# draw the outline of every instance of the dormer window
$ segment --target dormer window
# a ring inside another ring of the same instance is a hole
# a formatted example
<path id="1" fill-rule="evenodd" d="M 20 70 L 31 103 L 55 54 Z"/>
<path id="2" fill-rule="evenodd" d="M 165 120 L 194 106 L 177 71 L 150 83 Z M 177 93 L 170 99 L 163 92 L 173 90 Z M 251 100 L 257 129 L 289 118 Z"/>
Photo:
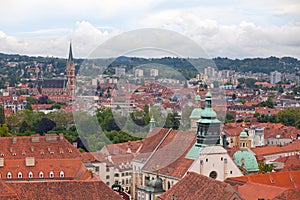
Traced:
<path id="1" fill-rule="evenodd" d="M 16 153 L 12 153 L 13 156 L 16 156 Z"/>
<path id="2" fill-rule="evenodd" d="M 44 155 L 44 152 L 42 151 L 41 150 L 40 155 Z"/>
<path id="3" fill-rule="evenodd" d="M 49 174 L 50 179 L 51 178 L 54 178 L 54 173 L 51 171 Z"/>
<path id="4" fill-rule="evenodd" d="M 44 176 L 43 172 L 40 172 L 39 174 L 39 178 L 43 178 Z"/>
<path id="5" fill-rule="evenodd" d="M 60 173 L 60 178 L 64 178 L 64 172 L 62 170 Z"/>
<path id="6" fill-rule="evenodd" d="M 69 153 L 72 153 L 72 149 L 69 149 Z"/>
<path id="7" fill-rule="evenodd" d="M 7 177 L 7 179 L 11 179 L 12 177 L 12 176 L 11 172 L 8 172 Z"/>
<path id="8" fill-rule="evenodd" d="M 33 178 L 33 173 L 31 172 L 29 172 L 28 176 L 29 178 Z"/>
<path id="9" fill-rule="evenodd" d="M 20 171 L 18 174 L 18 179 L 21 179 L 22 177 L 22 173 Z"/>
<path id="10" fill-rule="evenodd" d="M 3 152 L 2 154 L 1 152 L 0 156 L 4 156 Z"/>

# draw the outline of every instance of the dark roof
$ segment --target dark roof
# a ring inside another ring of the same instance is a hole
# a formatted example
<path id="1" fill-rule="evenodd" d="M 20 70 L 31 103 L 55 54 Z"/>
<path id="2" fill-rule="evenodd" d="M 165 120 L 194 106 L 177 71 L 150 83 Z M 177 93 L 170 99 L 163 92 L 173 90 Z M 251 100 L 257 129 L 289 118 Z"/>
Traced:
<path id="1" fill-rule="evenodd" d="M 37 87 L 46 88 L 65 88 L 67 83 L 67 79 L 43 79 L 45 80 L 40 80 L 36 81 L 36 83 Z"/>
<path id="2" fill-rule="evenodd" d="M 74 59 L 73 58 L 72 48 L 72 44 L 70 42 L 69 53 L 68 62 L 71 63 L 73 63 Z"/>

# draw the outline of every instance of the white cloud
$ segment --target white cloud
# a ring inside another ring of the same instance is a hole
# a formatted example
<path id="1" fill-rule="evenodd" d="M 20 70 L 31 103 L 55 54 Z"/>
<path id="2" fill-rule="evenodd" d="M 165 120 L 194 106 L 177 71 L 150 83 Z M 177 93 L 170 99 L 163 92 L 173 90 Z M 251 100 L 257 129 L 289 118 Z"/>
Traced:
<path id="1" fill-rule="evenodd" d="M 0 32 L 0 52 L 9 53 L 17 53 L 31 55 L 37 55 L 66 57 L 68 50 L 68 45 L 71 39 L 72 40 L 74 52 L 75 56 L 81 57 L 85 57 L 95 48 L 100 44 L 112 36 L 120 32 L 115 29 L 110 30 L 110 32 L 106 31 L 102 31 L 98 29 L 88 22 L 86 21 L 82 21 L 80 22 L 76 22 L 76 28 L 74 31 L 70 30 L 67 35 L 60 35 L 60 33 L 56 34 L 54 29 L 50 31 L 54 36 L 49 36 L 49 31 L 50 30 L 40 30 L 30 35 L 32 37 L 16 36 L 9 36 L 2 32 Z M 56 31 L 60 32 L 60 28 Z"/>
<path id="2" fill-rule="evenodd" d="M 299 58 L 300 46 L 299 31 L 300 16 L 299 12 L 300 6 L 299 0 L 288 0 L 284 1 L 270 0 L 237 1 L 231 0 L 224 2 L 220 0 L 203 0 L 199 2 L 191 0 L 181 1 L 157 0 L 159 1 L 147 0 L 143 1 L 137 0 L 122 1 L 114 0 L 109 1 L 95 0 L 62 1 L 58 0 L 45 1 L 35 0 L 20 1 L 16 0 L 1 1 L 0 14 L 0 52 L 36 55 L 43 55 L 66 56 L 69 42 L 72 38 L 75 56 L 85 57 L 102 42 L 121 32 L 139 28 L 164 28 L 181 33 L 197 42 L 210 56 L 245 57 L 272 56 L 294 56 Z"/>

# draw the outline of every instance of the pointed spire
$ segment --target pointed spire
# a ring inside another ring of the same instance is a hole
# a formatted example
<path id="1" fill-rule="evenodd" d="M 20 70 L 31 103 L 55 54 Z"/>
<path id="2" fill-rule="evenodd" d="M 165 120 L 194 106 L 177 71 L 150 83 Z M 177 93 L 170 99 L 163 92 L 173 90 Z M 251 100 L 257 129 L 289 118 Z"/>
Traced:
<path id="1" fill-rule="evenodd" d="M 70 41 L 69 54 L 68 61 L 69 63 L 73 63 L 73 57 L 72 48 L 72 44 Z"/>

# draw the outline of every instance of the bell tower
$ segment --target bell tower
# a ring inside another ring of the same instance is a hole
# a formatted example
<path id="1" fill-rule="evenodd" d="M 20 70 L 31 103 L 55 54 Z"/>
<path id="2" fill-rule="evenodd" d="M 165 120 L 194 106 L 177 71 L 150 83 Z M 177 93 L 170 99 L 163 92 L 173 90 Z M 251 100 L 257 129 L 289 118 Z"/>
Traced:
<path id="1" fill-rule="evenodd" d="M 212 105 L 212 97 L 210 92 L 209 90 L 205 96 L 205 107 L 203 111 L 201 113 L 201 119 L 196 122 L 198 122 L 197 141 L 196 145 L 201 146 L 210 146 L 219 145 L 220 143 L 220 126 L 221 122 L 217 119 L 217 115 L 215 111 L 213 110 Z"/>
<path id="2" fill-rule="evenodd" d="M 75 95 L 75 65 L 73 57 L 72 48 L 72 44 L 70 43 L 69 51 L 69 55 L 67 60 L 66 71 L 66 76 L 67 82 L 66 87 L 68 95 L 69 95 L 72 100 Z"/>

